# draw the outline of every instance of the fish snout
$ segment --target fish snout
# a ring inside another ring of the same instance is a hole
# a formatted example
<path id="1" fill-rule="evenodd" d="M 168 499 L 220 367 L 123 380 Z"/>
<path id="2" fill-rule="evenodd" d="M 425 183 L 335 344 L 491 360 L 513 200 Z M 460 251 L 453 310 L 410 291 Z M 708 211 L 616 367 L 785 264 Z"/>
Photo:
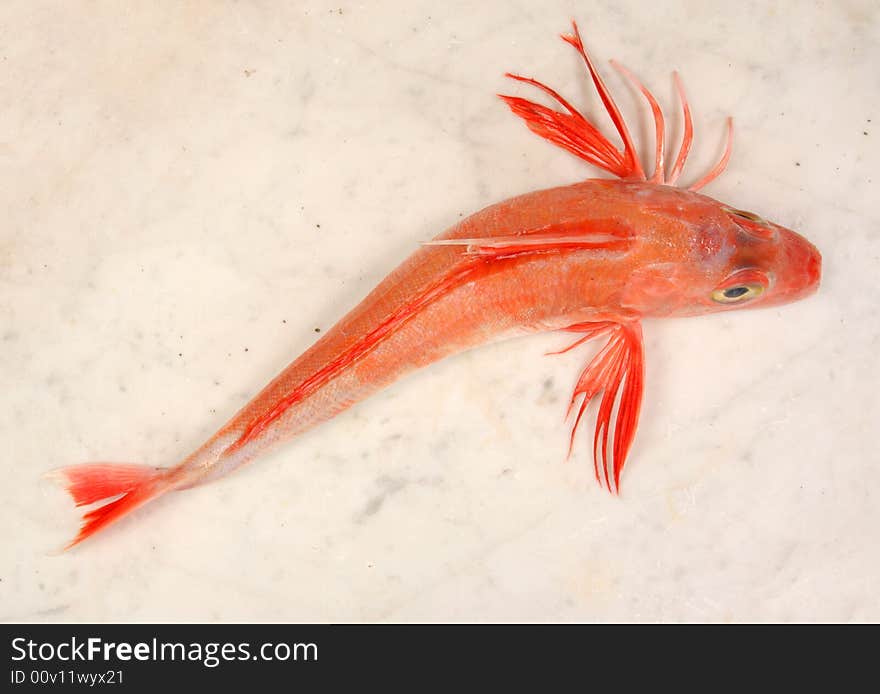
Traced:
<path id="1" fill-rule="evenodd" d="M 806 239 L 797 233 L 787 229 L 781 229 L 781 251 L 776 275 L 779 281 L 777 289 L 778 303 L 794 301 L 813 294 L 818 288 L 821 280 L 821 271 L 822 261 L 821 254 L 815 246 Z"/>

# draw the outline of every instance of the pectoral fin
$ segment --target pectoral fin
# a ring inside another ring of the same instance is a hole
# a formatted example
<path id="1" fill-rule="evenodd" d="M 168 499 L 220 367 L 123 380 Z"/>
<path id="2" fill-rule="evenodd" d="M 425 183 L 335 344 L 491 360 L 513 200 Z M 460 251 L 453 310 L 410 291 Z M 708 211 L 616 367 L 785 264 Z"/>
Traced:
<path id="1" fill-rule="evenodd" d="M 597 481 L 613 492 L 618 492 L 620 475 L 635 435 L 642 399 L 644 376 L 643 344 L 641 328 L 639 322 L 619 323 L 604 321 L 570 326 L 567 330 L 584 334 L 567 351 L 593 338 L 608 335 L 608 341 L 582 371 L 575 386 L 567 416 L 574 415 L 569 447 L 570 456 L 578 427 L 591 400 L 602 392 L 593 440 L 594 467 Z M 612 417 L 614 422 L 612 436 Z"/>

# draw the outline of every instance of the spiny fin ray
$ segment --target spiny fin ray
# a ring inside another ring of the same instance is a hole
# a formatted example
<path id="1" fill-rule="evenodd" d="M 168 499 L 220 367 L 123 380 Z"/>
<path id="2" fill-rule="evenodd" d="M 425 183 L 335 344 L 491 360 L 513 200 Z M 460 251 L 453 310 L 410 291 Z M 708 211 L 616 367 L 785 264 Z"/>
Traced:
<path id="1" fill-rule="evenodd" d="M 172 483 L 167 470 L 141 465 L 105 463 L 101 462 L 69 466 L 50 472 L 46 476 L 62 484 L 74 500 L 77 506 L 85 506 L 98 503 L 102 504 L 84 513 L 82 525 L 77 535 L 64 549 L 71 548 L 169 489 Z"/>
<path id="2" fill-rule="evenodd" d="M 614 218 L 593 220 L 589 223 L 582 222 L 570 223 L 562 222 L 537 229 L 528 229 L 515 233 L 481 237 L 449 238 L 440 238 L 425 242 L 425 246 L 464 246 L 468 255 L 498 258 L 518 254 L 570 250 L 627 251 L 635 240 L 635 230 L 626 223 Z"/>
<path id="3" fill-rule="evenodd" d="M 631 137 L 621 114 L 609 91 L 594 66 L 583 44 L 576 23 L 572 21 L 573 35 L 562 35 L 563 39 L 577 50 L 583 59 L 595 87 L 624 144 L 623 151 L 618 150 L 598 128 L 553 89 L 536 80 L 511 73 L 506 74 L 510 78 L 537 87 L 556 101 L 565 111 L 558 111 L 522 98 L 508 95 L 499 95 L 515 115 L 523 119 L 530 130 L 586 161 L 620 178 L 642 181 L 646 178 Z"/>
<path id="4" fill-rule="evenodd" d="M 590 402 L 601 393 L 593 439 L 594 472 L 598 482 L 612 492 L 619 491 L 620 476 L 635 435 L 642 400 L 644 380 L 644 360 L 641 328 L 639 323 L 618 323 L 602 321 L 570 326 L 567 330 L 583 334 L 569 349 L 590 339 L 608 335 L 608 341 L 582 371 L 575 386 L 566 417 L 575 413 L 569 441 L 569 456 L 572 452 L 578 428 Z"/>
<path id="5" fill-rule="evenodd" d="M 623 143 L 623 149 L 618 149 L 602 132 L 568 101 L 553 89 L 535 79 L 511 73 L 505 76 L 537 88 L 553 99 L 563 110 L 557 110 L 520 97 L 498 94 L 514 114 L 522 118 L 531 131 L 593 165 L 625 180 L 675 185 L 682 172 L 693 142 L 693 121 L 688 100 L 678 73 L 672 73 L 681 104 L 684 123 L 682 141 L 669 175 L 665 176 L 665 121 L 662 110 L 653 94 L 629 71 L 617 62 L 611 61 L 615 68 L 643 94 L 653 112 L 655 137 L 654 171 L 648 179 L 623 116 L 585 48 L 576 23 L 572 21 L 573 34 L 563 34 L 561 38 L 576 49 L 581 56 L 596 90 Z M 732 147 L 732 121 L 728 118 L 728 136 L 725 151 L 721 159 L 710 172 L 688 188 L 697 191 L 712 181 L 723 172 L 729 160 Z"/>

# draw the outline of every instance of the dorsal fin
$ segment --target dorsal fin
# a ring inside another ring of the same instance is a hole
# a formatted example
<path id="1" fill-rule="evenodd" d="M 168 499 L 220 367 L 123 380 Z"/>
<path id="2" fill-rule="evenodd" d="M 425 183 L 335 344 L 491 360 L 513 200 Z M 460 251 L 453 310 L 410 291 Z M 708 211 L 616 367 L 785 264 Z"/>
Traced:
<path id="1" fill-rule="evenodd" d="M 693 141 L 693 128 L 690 108 L 679 76 L 674 72 L 676 86 L 683 110 L 684 126 L 681 146 L 668 178 L 664 170 L 665 157 L 664 146 L 665 122 L 661 108 L 652 93 L 627 69 L 612 60 L 614 67 L 643 94 L 652 110 L 655 124 L 655 165 L 651 179 L 647 178 L 627 126 L 611 94 L 595 67 L 582 41 L 577 25 L 573 20 L 573 33 L 561 37 L 577 50 L 584 62 L 599 96 L 623 143 L 623 150 L 618 149 L 601 131 L 570 103 L 550 87 L 534 79 L 511 73 L 505 74 L 510 78 L 536 87 L 552 98 L 564 110 L 556 110 L 519 97 L 498 94 L 515 115 L 522 118 L 530 130 L 586 161 L 622 179 L 674 185 L 682 171 Z M 731 154 L 733 133 L 732 119 L 728 118 L 728 133 L 725 149 L 719 161 L 711 171 L 688 188 L 694 191 L 701 189 L 724 171 Z"/>
<path id="2" fill-rule="evenodd" d="M 561 105 L 566 112 L 558 111 L 525 99 L 508 95 L 499 95 L 516 115 L 520 116 L 532 131 L 590 163 L 620 178 L 632 180 L 645 181 L 646 177 L 628 129 L 614 100 L 591 60 L 581 39 L 577 24 L 572 21 L 573 35 L 561 35 L 564 40 L 575 48 L 582 57 L 598 93 L 624 144 L 623 152 L 616 148 L 600 130 L 566 100 L 550 87 L 536 80 L 507 72 L 508 77 L 539 88 Z"/>

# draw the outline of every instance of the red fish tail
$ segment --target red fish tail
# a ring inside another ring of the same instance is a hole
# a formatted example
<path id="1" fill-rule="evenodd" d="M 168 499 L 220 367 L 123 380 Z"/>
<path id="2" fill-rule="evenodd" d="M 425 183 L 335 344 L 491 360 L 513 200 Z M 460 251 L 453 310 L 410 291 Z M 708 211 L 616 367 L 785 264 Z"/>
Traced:
<path id="1" fill-rule="evenodd" d="M 533 79 L 509 73 L 508 77 L 539 88 L 556 101 L 565 111 L 558 111 L 521 98 L 507 95 L 499 95 L 516 115 L 523 119 L 530 130 L 586 161 L 618 177 L 645 181 L 645 175 L 631 136 L 620 112 L 609 91 L 594 66 L 583 44 L 576 23 L 572 22 L 574 35 L 562 35 L 563 39 L 575 48 L 583 59 L 596 89 L 624 144 L 623 152 L 616 148 L 598 128 L 553 89 Z"/>
<path id="2" fill-rule="evenodd" d="M 99 462 L 65 467 L 52 472 L 49 476 L 59 481 L 69 493 L 78 507 L 104 502 L 83 514 L 83 524 L 76 536 L 64 549 L 69 549 L 171 488 L 168 470 L 141 465 Z"/>

